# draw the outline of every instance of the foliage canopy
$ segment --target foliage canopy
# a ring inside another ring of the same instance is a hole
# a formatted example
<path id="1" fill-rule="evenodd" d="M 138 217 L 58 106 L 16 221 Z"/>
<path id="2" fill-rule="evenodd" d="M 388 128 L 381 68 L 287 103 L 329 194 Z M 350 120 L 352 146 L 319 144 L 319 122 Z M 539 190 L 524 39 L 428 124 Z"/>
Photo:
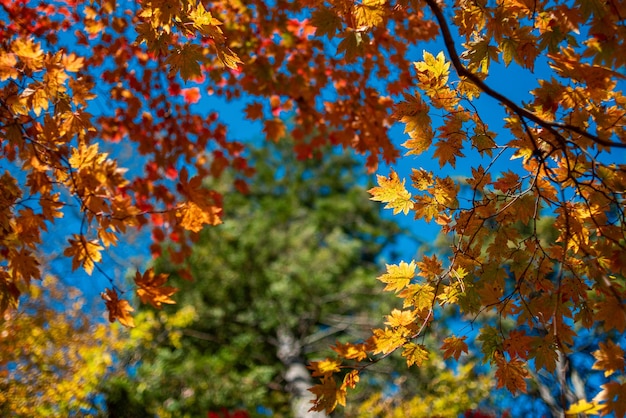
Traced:
<path id="1" fill-rule="evenodd" d="M 614 0 L 460 0 L 451 5 L 431 0 L 230 1 L 162 0 L 141 1 L 48 2 L 2 0 L 0 28 L 0 129 L 4 172 L 0 178 L 0 311 L 14 305 L 25 284 L 41 278 L 42 234 L 75 205 L 83 219 L 69 236 L 63 254 L 91 275 L 107 250 L 131 227 L 153 228 L 156 254 L 164 237 L 176 237 L 179 246 L 171 251 L 180 261 L 190 255 L 190 243 L 204 226 L 222 223 L 221 194 L 201 187 L 205 178 L 218 177 L 227 165 L 241 172 L 235 183 L 244 191 L 251 169 L 242 155 L 243 145 L 229 137 L 218 112 L 201 112 L 192 104 L 209 93 L 227 100 L 246 99 L 245 118 L 261 123 L 268 140 L 278 140 L 289 127 L 279 117 L 285 111 L 294 117 L 295 153 L 304 158 L 324 144 L 342 145 L 366 154 L 372 171 L 379 161 L 393 163 L 401 153 L 389 138 L 392 124 L 402 122 L 409 138 L 403 144 L 406 154 L 430 157 L 456 173 L 417 167 L 405 179 L 393 170 L 369 193 L 392 209 L 438 225 L 453 240 L 450 258 L 431 254 L 390 266 L 380 279 L 402 299 L 403 310 L 389 314 L 387 328 L 375 330 L 367 343 L 346 347 L 341 365 L 357 367 L 337 380 L 334 372 L 344 368 L 312 365 L 323 381 L 312 390 L 319 396 L 314 408 L 331 411 L 355 382 L 362 360 L 401 350 L 409 365 L 418 365 L 427 354 L 417 338 L 430 330 L 441 306 L 454 305 L 470 318 L 494 313 L 505 323 L 482 327 L 479 337 L 485 358 L 495 366 L 498 386 L 524 393 L 529 367 L 554 372 L 559 356 L 568 355 L 581 329 L 602 329 L 594 367 L 607 372 L 597 400 L 604 414 L 626 414 L 623 342 L 610 336 L 626 331 L 625 286 L 626 259 L 624 213 L 626 167 L 618 162 L 626 146 L 624 80 L 626 3 Z M 168 304 L 173 289 L 150 271 L 136 275 L 143 302 Z M 114 277 L 103 295 L 111 319 L 132 327 L 131 309 Z M 141 169 L 125 172 L 112 152 L 119 143 L 131 143 Z M 501 71 L 528 84 L 520 97 L 497 85 L 495 74 Z M 440 343 L 445 356 L 455 357 L 464 353 L 464 335 L 452 335 Z M 555 233 L 544 235 L 535 225 L 551 218 Z"/>

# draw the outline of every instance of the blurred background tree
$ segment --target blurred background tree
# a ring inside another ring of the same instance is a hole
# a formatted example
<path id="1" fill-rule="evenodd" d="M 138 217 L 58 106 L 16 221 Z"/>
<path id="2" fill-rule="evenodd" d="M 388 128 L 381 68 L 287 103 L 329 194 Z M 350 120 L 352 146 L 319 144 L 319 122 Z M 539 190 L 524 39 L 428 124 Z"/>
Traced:
<path id="1" fill-rule="evenodd" d="M 94 323 L 93 314 L 79 290 L 60 283 L 54 276 L 47 276 L 40 282 L 32 282 L 29 289 L 23 290 L 30 295 L 17 306 L 9 307 L 0 319 L 0 417 L 55 417 L 82 416 L 94 411 L 99 401 L 98 397 L 100 384 L 111 372 L 117 350 L 123 346 L 118 327 L 103 322 Z"/>
<path id="2" fill-rule="evenodd" d="M 256 170 L 247 195 L 224 192 L 225 224 L 203 231 L 187 262 L 193 275 L 193 282 L 177 276 L 178 266 L 166 254 L 157 261 L 156 270 L 172 274 L 174 285 L 180 289 L 175 297 L 178 304 L 157 311 L 143 305 L 137 315 L 125 361 L 133 373 L 122 373 L 111 382 L 107 403 L 111 414 L 120 417 L 129 401 L 143 405 L 148 413 L 164 416 L 204 416 L 210 411 L 245 410 L 250 416 L 311 417 L 324 415 L 309 412 L 311 396 L 308 390 L 313 384 L 307 365 L 308 361 L 323 358 L 337 341 L 353 341 L 366 337 L 370 329 L 383 321 L 383 312 L 388 311 L 396 301 L 394 296 L 383 296 L 380 283 L 372 279 L 381 271 L 381 257 L 395 258 L 393 240 L 404 232 L 393 222 L 382 218 L 379 207 L 368 199 L 369 178 L 358 160 L 350 154 L 325 151 L 316 158 L 298 160 L 288 146 L 279 144 L 251 150 L 251 160 Z M 435 411 L 433 402 L 424 403 L 426 393 L 450 411 L 462 411 L 475 407 L 487 396 L 490 381 L 479 377 L 470 362 L 458 369 L 459 373 L 444 371 L 441 359 L 418 371 L 399 377 L 393 364 L 406 361 L 398 355 L 397 362 L 387 362 L 384 366 L 372 365 L 372 373 L 366 373 L 349 409 L 342 412 L 347 416 L 366 416 L 375 403 L 381 416 L 389 416 L 403 401 L 414 400 L 413 412 L 418 413 L 417 400 L 422 398 L 420 411 Z"/>

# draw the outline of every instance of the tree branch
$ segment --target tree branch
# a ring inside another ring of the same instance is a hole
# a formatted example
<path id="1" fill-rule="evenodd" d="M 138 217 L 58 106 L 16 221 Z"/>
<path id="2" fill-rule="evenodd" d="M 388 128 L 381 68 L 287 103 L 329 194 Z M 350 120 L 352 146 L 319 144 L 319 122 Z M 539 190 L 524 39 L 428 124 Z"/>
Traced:
<path id="1" fill-rule="evenodd" d="M 581 128 L 571 125 L 547 121 L 539 117 L 535 114 L 520 106 L 507 97 L 490 87 L 475 74 L 468 70 L 462 62 L 456 50 L 455 43 L 447 23 L 441 9 L 437 3 L 437 0 L 426 0 L 426 2 L 433 13 L 436 19 L 441 31 L 445 46 L 451 61 L 459 76 L 467 79 L 477 86 L 484 93 L 500 102 L 521 118 L 525 118 L 534 122 L 545 129 L 550 133 L 563 141 L 568 142 L 557 129 L 563 129 L 580 135 L 591 140 L 600 145 L 610 147 L 626 148 L 626 143 L 615 142 L 606 140 L 598 137 Z"/>

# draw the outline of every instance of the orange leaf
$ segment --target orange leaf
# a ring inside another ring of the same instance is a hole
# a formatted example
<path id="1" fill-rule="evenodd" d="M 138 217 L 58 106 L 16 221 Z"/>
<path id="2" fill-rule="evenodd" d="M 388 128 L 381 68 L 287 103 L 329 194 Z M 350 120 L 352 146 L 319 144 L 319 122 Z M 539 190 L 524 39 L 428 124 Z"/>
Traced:
<path id="1" fill-rule="evenodd" d="M 332 376 L 326 376 L 322 378 L 321 383 L 314 386 L 308 390 L 316 395 L 316 399 L 312 401 L 313 406 L 309 411 L 325 411 L 328 415 L 335 409 L 338 404 L 345 406 L 346 398 L 346 390 L 344 386 L 338 388 L 334 379 Z"/>
<path id="2" fill-rule="evenodd" d="M 368 357 L 367 352 L 367 348 L 366 344 L 352 344 L 350 343 L 342 344 L 338 341 L 335 346 L 331 347 L 340 356 L 346 359 L 353 359 L 359 361 L 366 359 Z"/>
<path id="3" fill-rule="evenodd" d="M 117 290 L 105 288 L 105 292 L 101 292 L 101 298 L 105 301 L 106 307 L 109 312 L 109 321 L 113 322 L 117 319 L 124 327 L 134 327 L 134 321 L 130 313 L 134 311 L 134 310 L 126 300 L 118 298 Z"/>
<path id="4" fill-rule="evenodd" d="M 83 235 L 74 234 L 74 239 L 68 239 L 70 246 L 64 250 L 64 255 L 68 257 L 73 257 L 72 262 L 72 271 L 76 270 L 81 265 L 88 275 L 92 274 L 96 262 L 101 262 L 102 256 L 100 252 L 104 249 L 96 240 L 87 241 Z"/>
<path id="5" fill-rule="evenodd" d="M 599 349 L 593 352 L 593 356 L 596 358 L 596 362 L 593 364 L 592 369 L 597 370 L 604 370 L 605 378 L 611 375 L 616 371 L 620 371 L 624 369 L 625 365 L 623 349 L 618 345 L 614 344 L 610 339 L 606 344 L 602 342 L 599 343 Z"/>
<path id="6" fill-rule="evenodd" d="M 453 337 L 444 338 L 442 348 L 440 349 L 444 350 L 443 356 L 444 360 L 453 357 L 458 360 L 460 356 L 463 352 L 468 353 L 468 346 L 465 342 L 466 337 Z"/>
<path id="7" fill-rule="evenodd" d="M 497 353 L 494 355 L 497 365 L 497 369 L 495 374 L 497 381 L 497 388 L 506 387 L 512 394 L 516 394 L 518 392 L 527 393 L 527 385 L 525 379 L 529 377 L 529 373 L 525 368 L 525 363 L 517 359 L 513 359 L 508 361 L 504 358 L 502 354 Z"/>
<path id="8" fill-rule="evenodd" d="M 158 309 L 161 309 L 163 303 L 168 304 L 175 304 L 175 301 L 170 298 L 178 289 L 168 286 L 162 286 L 168 279 L 168 274 L 155 274 L 153 269 L 149 268 L 143 275 L 136 271 L 135 282 L 138 286 L 137 293 L 140 298 L 142 303 L 149 303 Z"/>

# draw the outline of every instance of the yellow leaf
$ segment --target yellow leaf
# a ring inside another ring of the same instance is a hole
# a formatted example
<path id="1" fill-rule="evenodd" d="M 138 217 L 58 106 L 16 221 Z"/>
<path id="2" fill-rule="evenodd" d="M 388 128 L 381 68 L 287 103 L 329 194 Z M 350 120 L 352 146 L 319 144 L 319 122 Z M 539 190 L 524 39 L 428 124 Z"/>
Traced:
<path id="1" fill-rule="evenodd" d="M 385 330 L 379 329 L 375 329 L 373 332 L 374 354 L 382 353 L 387 354 L 395 350 L 401 346 L 406 342 L 406 338 L 402 334 L 402 330 L 395 330 L 387 328 Z"/>
<path id="2" fill-rule="evenodd" d="M 399 327 L 405 327 L 411 325 L 414 321 L 416 317 L 415 311 L 409 310 L 405 310 L 393 309 L 390 315 L 386 316 L 387 320 L 385 323 L 387 325 L 394 328 Z"/>
<path id="3" fill-rule="evenodd" d="M 369 27 L 376 26 L 382 23 L 385 15 L 385 6 L 386 0 L 364 0 L 360 3 L 355 4 L 355 15 L 358 27 Z"/>
<path id="4" fill-rule="evenodd" d="M 428 359 L 429 354 L 423 345 L 412 343 L 407 343 L 404 347 L 402 354 L 402 356 L 406 358 L 408 368 L 414 364 L 420 367 L 424 361 Z"/>
<path id="5" fill-rule="evenodd" d="M 579 400 L 570 406 L 565 413 L 567 415 L 574 416 L 578 416 L 579 414 L 592 415 L 599 415 L 605 406 L 600 404 L 596 401 L 589 402 L 585 400 Z"/>
<path id="6" fill-rule="evenodd" d="M 353 389 L 355 388 L 357 383 L 359 382 L 360 378 L 358 370 L 352 370 L 344 376 L 343 383 L 341 387 L 343 389 L 344 389 L 348 387 Z"/>
<path id="7" fill-rule="evenodd" d="M 63 69 L 67 72 L 78 72 L 83 68 L 84 64 L 84 58 L 76 56 L 73 52 L 72 54 L 67 54 L 63 55 L 62 62 Z"/>
<path id="8" fill-rule="evenodd" d="M 398 265 L 386 265 L 388 272 L 378 277 L 378 280 L 388 285 L 383 289 L 386 291 L 393 291 L 398 292 L 407 286 L 415 276 L 416 265 L 412 260 L 410 264 L 403 261 Z"/>
<path id="9" fill-rule="evenodd" d="M 39 43 L 35 43 L 32 39 L 25 39 L 17 38 L 12 45 L 12 51 L 16 54 L 20 61 L 26 65 L 26 67 L 33 71 L 37 71 L 43 68 L 43 63 L 44 53 Z"/>
<path id="10" fill-rule="evenodd" d="M 378 175 L 377 180 L 380 187 L 373 187 L 367 191 L 373 196 L 369 199 L 376 201 L 380 201 L 387 204 L 384 208 L 392 208 L 394 215 L 402 211 L 406 215 L 413 207 L 413 202 L 411 199 L 411 194 L 404 188 L 404 179 L 401 183 L 396 172 L 392 170 L 388 177 Z"/>
<path id="11" fill-rule="evenodd" d="M 331 376 L 332 374 L 340 371 L 341 367 L 341 362 L 337 360 L 331 359 L 326 359 L 324 360 L 311 362 L 308 367 L 312 371 L 311 376 L 316 377 Z"/>

